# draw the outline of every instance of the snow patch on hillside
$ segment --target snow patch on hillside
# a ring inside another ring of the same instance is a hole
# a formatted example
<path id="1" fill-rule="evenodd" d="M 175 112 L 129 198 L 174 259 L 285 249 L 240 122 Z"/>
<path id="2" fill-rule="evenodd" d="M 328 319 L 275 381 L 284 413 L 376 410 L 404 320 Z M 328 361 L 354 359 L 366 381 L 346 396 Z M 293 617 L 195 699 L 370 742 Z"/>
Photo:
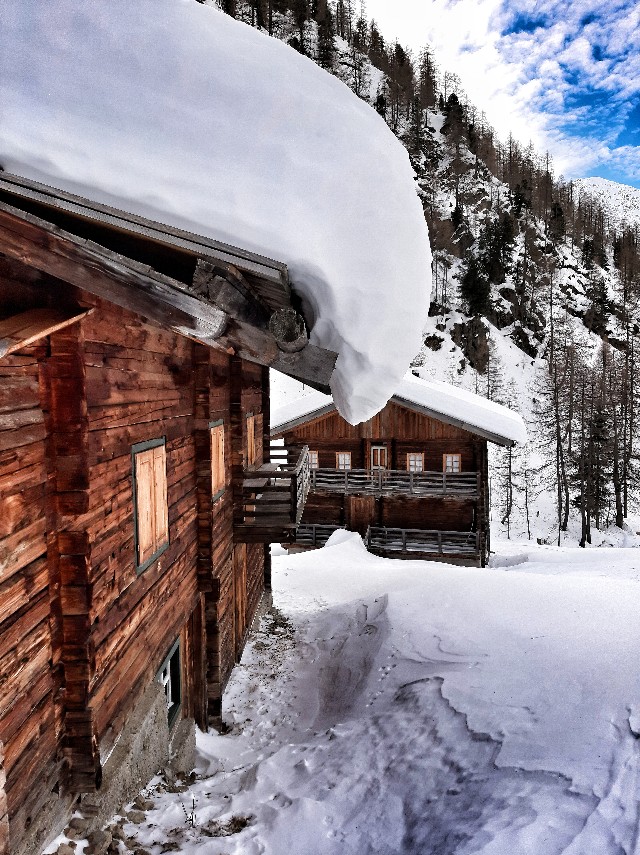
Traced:
<path id="1" fill-rule="evenodd" d="M 599 177 L 590 177 L 575 180 L 573 184 L 579 191 L 584 192 L 594 199 L 609 215 L 612 226 L 619 228 L 624 224 L 632 226 L 640 226 L 640 189 Z"/>
<path id="2" fill-rule="evenodd" d="M 94 200 L 252 250 L 286 263 L 312 323 L 311 341 L 340 353 L 331 385 L 338 409 L 351 423 L 367 419 L 384 405 L 420 347 L 430 294 L 430 251 L 427 229 L 407 153 L 379 115 L 338 80 L 288 46 L 205 5 L 186 0 L 113 0 L 105 4 L 28 0 L 3 11 L 0 62 L 0 162 L 6 170 L 89 197 Z"/>

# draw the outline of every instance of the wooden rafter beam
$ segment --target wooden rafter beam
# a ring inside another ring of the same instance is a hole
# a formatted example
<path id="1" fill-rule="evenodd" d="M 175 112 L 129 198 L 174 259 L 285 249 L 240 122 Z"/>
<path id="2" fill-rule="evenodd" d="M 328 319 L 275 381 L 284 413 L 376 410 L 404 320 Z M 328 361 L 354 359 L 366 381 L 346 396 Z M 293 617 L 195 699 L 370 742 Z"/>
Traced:
<path id="1" fill-rule="evenodd" d="M 132 260 L 104 247 L 65 231 L 35 216 L 0 202 L 0 252 L 32 267 L 207 345 L 231 350 L 241 358 L 274 368 L 321 389 L 326 389 L 338 354 L 310 345 L 296 353 L 283 353 L 268 327 L 268 320 L 248 318 L 246 313 L 228 304 L 226 311 L 209 300 L 201 299 L 180 283 L 148 266 Z"/>

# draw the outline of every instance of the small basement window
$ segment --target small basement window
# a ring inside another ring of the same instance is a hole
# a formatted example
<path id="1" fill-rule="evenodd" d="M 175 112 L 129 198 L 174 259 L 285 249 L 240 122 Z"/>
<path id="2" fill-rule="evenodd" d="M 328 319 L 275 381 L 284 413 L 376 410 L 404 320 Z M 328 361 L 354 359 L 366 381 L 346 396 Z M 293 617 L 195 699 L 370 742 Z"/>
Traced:
<path id="1" fill-rule="evenodd" d="M 407 453 L 407 471 L 412 472 L 420 472 L 424 471 L 424 453 Z"/>
<path id="2" fill-rule="evenodd" d="M 212 502 L 220 497 L 224 491 L 225 487 L 225 466 L 224 443 L 224 425 L 222 420 L 210 423 L 210 442 L 211 464 L 211 480 Z"/>
<path id="3" fill-rule="evenodd" d="M 461 472 L 461 454 L 443 454 L 443 471 L 447 473 L 457 473 Z"/>
<path id="4" fill-rule="evenodd" d="M 351 452 L 336 452 L 336 469 L 343 471 L 350 470 L 351 468 Z"/>
<path id="5" fill-rule="evenodd" d="M 136 444 L 132 448 L 133 491 L 134 506 L 136 565 L 139 574 L 143 571 L 168 548 L 169 539 L 166 462 L 166 451 L 165 438 Z"/>
<path id="6" fill-rule="evenodd" d="M 311 469 L 319 469 L 319 452 L 316 450 L 309 450 L 308 455 L 309 453 L 309 464 Z"/>
<path id="7" fill-rule="evenodd" d="M 173 725 L 181 709 L 181 673 L 180 650 L 179 638 L 177 639 L 170 650 L 157 675 L 158 682 L 162 685 L 165 697 L 169 728 Z"/>

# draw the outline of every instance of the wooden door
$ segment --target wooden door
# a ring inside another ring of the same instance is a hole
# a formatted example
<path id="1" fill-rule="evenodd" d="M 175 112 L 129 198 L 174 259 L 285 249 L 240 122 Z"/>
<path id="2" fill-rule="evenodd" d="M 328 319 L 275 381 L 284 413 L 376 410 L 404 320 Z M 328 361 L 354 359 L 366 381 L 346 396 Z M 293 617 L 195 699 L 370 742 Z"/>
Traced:
<path id="1" fill-rule="evenodd" d="M 377 517 L 377 501 L 375 496 L 371 495 L 360 496 L 358 495 L 350 495 L 345 497 L 346 524 L 348 529 L 352 531 L 356 531 L 362 535 L 365 535 L 369 525 L 376 525 Z"/>

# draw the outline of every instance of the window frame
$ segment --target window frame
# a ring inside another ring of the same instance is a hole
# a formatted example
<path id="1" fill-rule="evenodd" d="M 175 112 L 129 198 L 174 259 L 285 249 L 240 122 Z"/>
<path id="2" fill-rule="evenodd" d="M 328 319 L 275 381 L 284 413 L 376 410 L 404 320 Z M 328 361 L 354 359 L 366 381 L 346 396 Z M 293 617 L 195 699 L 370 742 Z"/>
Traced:
<path id="1" fill-rule="evenodd" d="M 309 449 L 308 453 L 309 455 L 309 463 L 310 469 L 319 469 L 319 451 L 314 449 Z"/>
<path id="2" fill-rule="evenodd" d="M 211 500 L 212 503 L 216 502 L 224 493 L 226 489 L 226 447 L 225 442 L 224 419 L 219 419 L 208 423 L 211 475 L 211 489 L 212 493 Z M 222 429 L 221 435 L 222 441 L 222 471 L 219 478 L 214 479 L 213 438 L 213 431 L 221 427 Z"/>
<path id="3" fill-rule="evenodd" d="M 389 449 L 386 443 L 372 443 L 370 447 L 369 455 L 370 469 L 373 471 L 388 470 L 389 454 Z M 377 451 L 378 465 L 374 464 L 374 459 L 376 455 Z M 380 462 L 383 456 L 384 458 L 384 465 Z"/>
<path id="4" fill-rule="evenodd" d="M 135 568 L 138 576 L 151 566 L 168 548 L 170 544 L 170 532 L 168 518 L 168 494 L 166 504 L 166 539 L 144 562 L 140 563 L 139 558 L 139 520 L 137 467 L 136 458 L 139 453 L 163 446 L 165 450 L 165 495 L 168 490 L 166 466 L 166 436 L 154 439 L 134 444 L 131 448 L 132 472 L 133 509 L 134 523 L 134 548 Z"/>
<path id="5" fill-rule="evenodd" d="M 458 474 L 462 472 L 462 457 L 461 453 L 443 453 L 442 471 L 447 474 Z M 456 470 L 455 468 L 449 469 L 447 467 L 447 458 L 456 458 L 458 463 L 458 467 Z"/>
<path id="6" fill-rule="evenodd" d="M 411 473 L 425 472 L 424 463 L 424 452 L 406 452 L 406 470 Z M 415 469 L 411 467 L 410 458 L 420 458 L 420 469 Z"/>
<path id="7" fill-rule="evenodd" d="M 182 710 L 182 663 L 180 637 L 178 637 L 172 645 L 168 653 L 156 673 L 156 681 L 162 686 L 166 698 L 166 684 L 162 678 L 162 673 L 168 666 L 169 670 L 169 680 L 170 690 L 177 686 L 177 700 L 171 706 L 167 705 L 167 714 L 169 731 L 173 726 L 179 717 Z M 176 667 L 172 661 L 175 657 L 177 664 L 177 680 L 174 679 L 174 674 L 171 669 Z"/>
<path id="8" fill-rule="evenodd" d="M 352 461 L 352 451 L 338 451 L 340 452 L 335 452 L 336 456 L 336 471 L 351 471 L 352 467 L 351 465 Z M 348 456 L 349 464 L 347 467 L 340 467 L 340 456 Z"/>

